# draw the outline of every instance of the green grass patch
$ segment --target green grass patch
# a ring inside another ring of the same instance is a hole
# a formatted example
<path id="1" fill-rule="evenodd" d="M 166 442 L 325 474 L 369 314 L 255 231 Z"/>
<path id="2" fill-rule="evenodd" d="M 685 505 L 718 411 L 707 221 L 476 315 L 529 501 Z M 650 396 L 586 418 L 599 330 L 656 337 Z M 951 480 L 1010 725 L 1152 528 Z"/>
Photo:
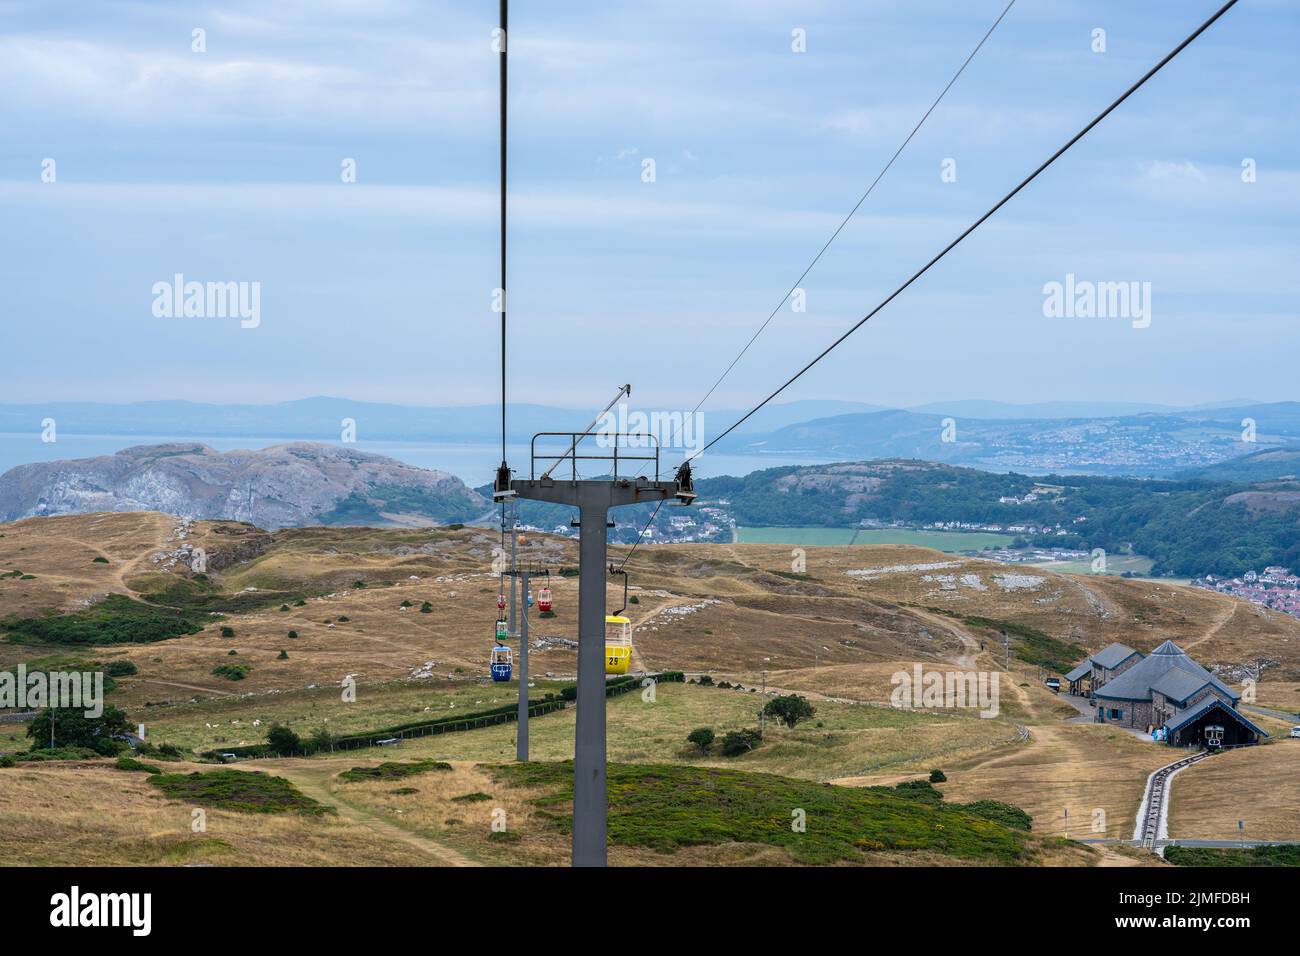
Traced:
<path id="1" fill-rule="evenodd" d="M 237 812 L 266 813 L 297 812 L 304 815 L 321 815 L 334 810 L 302 794 L 286 779 L 259 772 L 228 770 L 215 770 L 185 774 L 158 774 L 150 776 L 149 782 L 160 789 L 167 797 L 188 802 Z"/>
<path id="2" fill-rule="evenodd" d="M 392 780 L 435 771 L 451 771 L 450 763 L 429 759 L 410 762 L 386 762 L 374 767 L 354 767 L 339 774 L 339 779 L 350 782 L 360 782 L 372 780 Z"/>
<path id="3" fill-rule="evenodd" d="M 76 612 L 32 618 L 8 618 L 0 622 L 0 630 L 8 632 L 10 640 L 25 643 L 91 645 L 106 645 L 128 643 L 151 643 L 200 632 L 204 622 L 199 615 L 175 609 L 154 607 L 119 594 L 110 594 L 96 605 Z"/>
<path id="4" fill-rule="evenodd" d="M 1166 847 L 1164 857 L 1167 862 L 1180 866 L 1230 867 L 1300 867 L 1300 844 L 1266 845 L 1240 849 L 1191 847 L 1175 845 Z"/>
<path id="5" fill-rule="evenodd" d="M 1012 638 L 1012 651 L 1017 659 L 1033 665 L 1041 665 L 1064 674 L 1074 667 L 1081 652 L 1078 646 L 1051 636 L 1029 625 L 972 615 L 958 615 L 935 607 L 932 610 L 955 617 L 968 626 L 995 632 L 1004 632 Z"/>
<path id="6" fill-rule="evenodd" d="M 452 802 L 473 803 L 487 801 L 492 799 L 491 795 L 480 791 L 476 791 L 451 798 Z"/>
<path id="7" fill-rule="evenodd" d="M 609 764 L 608 771 L 609 810 L 608 833 L 612 844 L 645 847 L 667 852 L 689 846 L 742 842 L 781 846 L 798 864 L 821 865 L 847 861 L 865 862 L 862 854 L 873 851 L 927 851 L 956 858 L 995 864 L 1025 863 L 1033 857 L 1024 833 L 959 805 L 945 805 L 939 792 L 920 780 L 929 789 L 849 788 L 772 775 L 674 765 Z M 573 764 L 569 762 L 495 765 L 487 768 L 496 779 L 510 785 L 543 790 L 533 801 L 561 831 L 570 832 Z M 791 827 L 801 810 L 807 823 L 805 833 Z"/>
<path id="8" fill-rule="evenodd" d="M 114 765 L 116 769 L 125 771 L 142 772 L 153 774 L 158 774 L 162 772 L 161 768 L 135 759 L 127 756 L 119 756 Z"/>

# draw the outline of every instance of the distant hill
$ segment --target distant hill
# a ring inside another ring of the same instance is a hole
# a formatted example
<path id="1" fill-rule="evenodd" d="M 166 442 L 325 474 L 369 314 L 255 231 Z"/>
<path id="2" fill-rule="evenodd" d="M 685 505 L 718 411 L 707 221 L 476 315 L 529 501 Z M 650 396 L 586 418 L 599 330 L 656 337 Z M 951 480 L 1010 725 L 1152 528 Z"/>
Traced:
<path id="1" fill-rule="evenodd" d="M 394 525 L 468 521 L 485 515 L 491 503 L 450 474 L 408 466 L 393 459 L 330 445 L 297 441 L 256 451 L 219 452 L 199 443 L 136 446 L 108 456 L 22 465 L 0 475 L 0 521 L 34 516 L 94 512 L 161 511 L 198 518 L 245 521 L 267 528 L 316 524 L 353 524 Z"/>
<path id="2" fill-rule="evenodd" d="M 840 415 L 783 426 L 767 432 L 729 436 L 717 449 L 733 454 L 798 456 L 833 460 L 899 458 L 917 458 L 1003 472 L 1165 477 L 1239 458 L 1262 447 L 1300 446 L 1300 403 L 1292 402 L 1222 409 L 1101 417 L 996 419 L 896 410 Z M 1246 419 L 1255 422 L 1255 444 L 1241 440 Z"/>
<path id="3" fill-rule="evenodd" d="M 1204 479 L 1229 482 L 1260 482 L 1287 478 L 1294 479 L 1300 478 L 1300 448 L 1282 448 L 1278 449 L 1267 449 L 1229 461 L 1206 467 L 1191 469 L 1178 473 L 1177 477 L 1191 479 Z"/>
<path id="4" fill-rule="evenodd" d="M 1253 485 L 1194 480 L 1180 481 L 1084 476 L 1001 474 L 931 462 L 898 459 L 770 469 L 739 477 L 701 479 L 695 484 L 703 507 L 722 501 L 738 525 L 853 527 L 864 520 L 917 526 L 937 522 L 994 524 L 1034 545 L 1124 553 L 1130 549 L 1155 560 L 1154 573 L 1181 576 L 1215 573 L 1233 575 L 1275 564 L 1300 567 L 1300 482 L 1269 482 Z"/>

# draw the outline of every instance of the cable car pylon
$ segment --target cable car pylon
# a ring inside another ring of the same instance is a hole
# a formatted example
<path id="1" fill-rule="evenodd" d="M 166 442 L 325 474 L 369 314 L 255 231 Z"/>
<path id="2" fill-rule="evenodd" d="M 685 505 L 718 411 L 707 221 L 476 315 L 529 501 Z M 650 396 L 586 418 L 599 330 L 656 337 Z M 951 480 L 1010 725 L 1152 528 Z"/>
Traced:
<path id="1" fill-rule="evenodd" d="M 529 479 L 515 479 L 507 460 L 506 393 L 506 250 L 508 0 L 499 0 L 500 147 L 500 261 L 502 454 L 493 485 L 493 500 L 499 503 L 514 497 L 572 506 L 579 510 L 579 561 L 578 664 L 572 859 L 573 866 L 605 866 L 607 861 L 607 815 L 605 695 L 605 636 L 607 533 L 611 508 L 676 498 L 688 505 L 694 498 L 689 462 L 682 464 L 673 480 L 659 480 L 659 449 L 656 441 L 653 456 L 620 453 L 619 442 L 631 436 L 601 434 L 602 440 L 612 439 L 612 454 L 583 454 L 582 442 L 594 436 L 595 422 L 583 432 L 542 433 L 532 437 Z M 520 666 L 520 753 L 526 753 L 527 684 L 526 680 L 526 608 L 522 616 Z M 537 441 L 544 438 L 568 437 L 568 449 L 538 477 Z M 578 479 L 578 460 L 609 460 L 609 479 Z M 655 479 L 619 475 L 619 463 L 654 462 Z M 568 461 L 570 477 L 558 479 L 553 473 Z M 623 386 L 615 400 L 630 392 L 630 385 Z M 623 448 L 641 447 L 624 442 Z"/>

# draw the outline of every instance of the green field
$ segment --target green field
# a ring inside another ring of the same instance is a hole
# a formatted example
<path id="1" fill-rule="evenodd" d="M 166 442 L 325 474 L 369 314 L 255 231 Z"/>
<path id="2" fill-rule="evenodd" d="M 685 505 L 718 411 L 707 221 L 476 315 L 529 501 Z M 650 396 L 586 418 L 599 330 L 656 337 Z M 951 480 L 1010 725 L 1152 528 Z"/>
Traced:
<path id="1" fill-rule="evenodd" d="M 1137 555 L 1108 555 L 1105 574 L 1118 575 L 1129 572 L 1136 576 L 1143 577 L 1149 574 L 1154 563 L 1152 559 Z M 1091 559 L 1084 558 L 1072 561 L 1035 562 L 1031 565 L 1060 573 L 1085 574 L 1093 573 Z"/>
<path id="2" fill-rule="evenodd" d="M 755 528 L 737 528 L 737 543 L 756 544 L 783 544 L 803 546 L 832 546 L 893 544 L 926 547 L 945 552 L 981 551 L 990 547 L 1008 547 L 1014 540 L 1012 536 L 993 533 L 973 532 L 946 532 L 899 529 L 869 530 L 846 528 L 779 526 Z"/>

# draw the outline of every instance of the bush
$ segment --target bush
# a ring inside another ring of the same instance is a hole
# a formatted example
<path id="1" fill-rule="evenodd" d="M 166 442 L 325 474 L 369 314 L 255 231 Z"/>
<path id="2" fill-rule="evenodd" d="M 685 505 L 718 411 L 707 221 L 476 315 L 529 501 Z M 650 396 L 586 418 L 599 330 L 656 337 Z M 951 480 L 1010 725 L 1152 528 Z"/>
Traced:
<path id="1" fill-rule="evenodd" d="M 353 582 L 352 587 L 355 589 L 364 589 L 367 585 L 362 581 L 358 580 Z"/>
<path id="2" fill-rule="evenodd" d="M 968 804 L 960 805 L 960 809 L 972 814 L 1014 829 L 1030 831 L 1032 826 L 1032 818 L 1030 814 L 1015 806 L 991 800 L 980 800 Z"/>
<path id="3" fill-rule="evenodd" d="M 282 604 L 279 609 L 280 612 L 288 612 L 290 609 L 287 604 Z"/>
<path id="4" fill-rule="evenodd" d="M 705 674 L 698 677 L 698 684 L 702 686 L 712 686 L 714 683 L 713 678 L 709 675 Z"/>
<path id="5" fill-rule="evenodd" d="M 386 762 L 374 767 L 354 767 L 339 774 L 339 779 L 351 782 L 358 782 L 376 779 L 398 779 L 418 774 L 436 771 L 449 771 L 453 769 L 449 763 L 430 759 L 408 762 Z"/>
<path id="6" fill-rule="evenodd" d="M 288 727 L 276 724 L 267 733 L 268 747 L 272 752 L 282 756 L 290 756 L 304 751 L 303 742 L 296 733 Z"/>
<path id="7" fill-rule="evenodd" d="M 350 618 L 347 616 L 339 616 L 336 620 L 341 623 L 349 622 Z"/>
<path id="8" fill-rule="evenodd" d="M 102 556 L 96 556 L 92 561 L 92 563 L 100 563 L 107 564 L 109 563 L 108 559 Z"/>
<path id="9" fill-rule="evenodd" d="M 420 608 L 420 613 L 432 613 L 432 606 L 429 601 L 424 601 Z"/>
<path id="10" fill-rule="evenodd" d="M 286 636 L 290 639 L 296 639 L 300 636 L 296 630 L 289 630 Z"/>
<path id="11" fill-rule="evenodd" d="M 795 727 L 800 721 L 809 719 L 815 715 L 815 708 L 803 697 L 796 695 L 782 695 L 769 700 L 764 707 L 764 714 L 777 718 L 789 728 Z"/>
<path id="12" fill-rule="evenodd" d="M 698 748 L 702 754 L 707 754 L 715 739 L 715 733 L 711 728 L 705 727 L 694 729 L 687 737 L 687 741 Z"/>
<path id="13" fill-rule="evenodd" d="M 136 664 L 129 660 L 116 660 L 110 662 L 105 666 L 104 671 L 107 676 L 116 677 L 132 676 L 138 674 L 138 668 Z"/>
<path id="14" fill-rule="evenodd" d="M 271 813 L 294 811 L 307 815 L 321 815 L 335 811 L 300 793 L 288 780 L 261 772 L 221 769 L 204 773 L 151 775 L 147 780 L 170 798 L 184 801 L 190 804 L 203 804 L 233 811 Z"/>
<path id="15" fill-rule="evenodd" d="M 300 598 L 295 602 L 295 606 L 300 607 L 304 607 L 307 603 L 304 599 Z"/>
<path id="16" fill-rule="evenodd" d="M 761 737 L 758 730 L 753 729 L 744 729 L 744 730 L 728 732 L 723 738 L 721 746 L 722 755 L 728 757 L 737 757 L 753 751 L 761 742 Z"/>
<path id="17" fill-rule="evenodd" d="M 412 606 L 412 602 L 408 600 L 403 600 L 399 606 L 403 608 L 408 608 Z"/>
<path id="18" fill-rule="evenodd" d="M 929 783 L 939 783 L 946 782 L 947 778 L 943 771 L 938 769 L 931 769 L 929 776 Z"/>
<path id="19" fill-rule="evenodd" d="M 12 641 L 28 643 L 90 645 L 106 645 L 124 643 L 151 643 L 201 631 L 205 622 L 191 612 L 153 606 L 118 594 L 109 594 L 101 602 L 79 611 L 29 618 L 7 618 L 0 622 L 0 628 L 10 632 Z"/>
<path id="20" fill-rule="evenodd" d="M 564 701 L 571 702 L 576 701 L 577 693 L 577 689 L 576 685 L 567 685 L 561 688 L 561 696 Z"/>
<path id="21" fill-rule="evenodd" d="M 243 680 L 251 670 L 251 665 L 229 663 L 231 664 L 223 664 L 213 668 L 211 673 L 216 676 L 222 677 L 228 680 L 235 681 Z"/>
<path id="22" fill-rule="evenodd" d="M 277 660 L 288 660 L 289 656 L 285 650 L 281 649 L 277 657 Z"/>
<path id="23" fill-rule="evenodd" d="M 52 723 L 54 748 L 82 747 L 89 748 L 102 755 L 113 755 L 124 746 L 113 737 L 130 732 L 131 728 L 124 711 L 112 706 L 106 706 L 99 717 L 91 718 L 84 716 L 84 710 L 73 708 L 47 708 L 39 713 L 28 726 L 27 735 L 33 742 L 33 749 L 50 749 Z"/>
<path id="24" fill-rule="evenodd" d="M 151 774 L 158 774 L 163 772 L 160 767 L 145 763 L 131 757 L 125 756 L 117 757 L 114 767 L 119 770 L 143 772 Z"/>
<path id="25" fill-rule="evenodd" d="M 229 626 L 222 626 L 220 629 L 220 636 L 224 638 L 232 638 L 235 636 L 235 632 L 233 628 Z"/>
<path id="26" fill-rule="evenodd" d="M 630 597 L 629 602 L 631 604 L 640 604 L 639 597 L 635 595 Z"/>

